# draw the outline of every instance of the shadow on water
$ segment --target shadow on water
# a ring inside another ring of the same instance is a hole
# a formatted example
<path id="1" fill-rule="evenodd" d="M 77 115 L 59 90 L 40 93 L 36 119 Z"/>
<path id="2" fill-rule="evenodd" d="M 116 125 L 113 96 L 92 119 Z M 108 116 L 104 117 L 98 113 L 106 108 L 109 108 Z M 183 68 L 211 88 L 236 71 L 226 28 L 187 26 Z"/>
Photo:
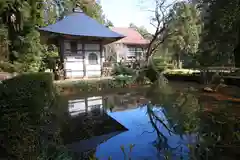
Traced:
<path id="1" fill-rule="evenodd" d="M 211 96 L 206 95 L 199 90 L 199 86 L 187 83 L 174 83 L 159 87 L 154 85 L 144 90 L 118 93 L 110 94 L 94 97 L 95 96 L 73 98 L 69 97 L 63 102 L 64 118 L 62 120 L 62 135 L 66 144 L 70 150 L 76 153 L 82 153 L 88 151 L 95 154 L 101 160 L 110 157 L 114 160 L 119 160 L 131 158 L 133 160 L 150 159 L 148 160 L 167 159 L 191 159 L 195 160 L 202 159 L 236 159 L 240 154 L 240 132 L 239 103 L 228 101 L 221 101 Z"/>

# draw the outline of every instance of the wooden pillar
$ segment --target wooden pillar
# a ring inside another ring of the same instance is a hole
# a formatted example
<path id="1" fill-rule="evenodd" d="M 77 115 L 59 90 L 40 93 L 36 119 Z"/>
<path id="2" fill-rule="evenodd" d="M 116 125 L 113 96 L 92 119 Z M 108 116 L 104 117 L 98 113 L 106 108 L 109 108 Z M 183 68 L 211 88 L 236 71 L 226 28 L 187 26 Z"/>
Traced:
<path id="1" fill-rule="evenodd" d="M 62 38 L 59 38 L 58 42 L 59 46 L 58 49 L 59 47 L 59 55 L 61 63 L 62 66 L 60 67 L 64 67 L 63 68 L 64 74 L 63 72 L 64 76 L 64 79 L 66 79 L 66 71 L 64 63 L 65 63 L 64 60 L 64 50 L 65 52 L 64 38 L 60 37 Z"/>
<path id="2" fill-rule="evenodd" d="M 137 48 L 138 47 L 134 46 L 135 47 L 134 51 L 135 49 L 135 61 L 137 58 Z"/>
<path id="3" fill-rule="evenodd" d="M 88 113 L 89 109 L 88 111 L 88 98 L 84 98 L 85 104 L 85 113 Z"/>
<path id="4" fill-rule="evenodd" d="M 101 40 L 100 47 L 100 58 L 101 72 L 101 76 L 103 76 L 103 60 L 102 62 L 103 56 L 103 44 Z"/>
<path id="5" fill-rule="evenodd" d="M 86 77 L 86 60 L 85 62 L 86 57 L 85 46 L 84 42 L 82 45 L 83 57 L 83 77 Z"/>

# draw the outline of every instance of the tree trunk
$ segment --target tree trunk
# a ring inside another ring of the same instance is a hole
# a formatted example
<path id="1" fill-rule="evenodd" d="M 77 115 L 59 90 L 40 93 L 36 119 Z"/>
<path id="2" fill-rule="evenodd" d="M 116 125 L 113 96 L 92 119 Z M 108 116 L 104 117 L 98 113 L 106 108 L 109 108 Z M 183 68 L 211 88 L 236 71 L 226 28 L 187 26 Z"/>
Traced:
<path id="1" fill-rule="evenodd" d="M 240 44 L 238 44 L 234 51 L 234 55 L 235 67 L 240 68 Z"/>
<path id="2" fill-rule="evenodd" d="M 181 62 L 180 53 L 177 53 L 176 56 L 177 68 L 180 69 L 181 67 Z"/>
<path id="3" fill-rule="evenodd" d="M 238 41 L 236 46 L 234 50 L 234 57 L 235 67 L 240 68 L 240 27 L 239 25 L 238 34 Z"/>

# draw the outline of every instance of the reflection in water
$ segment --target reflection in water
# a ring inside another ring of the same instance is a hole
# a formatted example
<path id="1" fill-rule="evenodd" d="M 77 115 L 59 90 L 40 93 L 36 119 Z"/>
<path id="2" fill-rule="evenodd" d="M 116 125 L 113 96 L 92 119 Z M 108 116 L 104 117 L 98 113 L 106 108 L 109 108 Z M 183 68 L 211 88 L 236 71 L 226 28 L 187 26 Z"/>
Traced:
<path id="1" fill-rule="evenodd" d="M 239 104 L 226 101 L 218 101 L 203 94 L 188 84 L 185 86 L 182 84 L 173 84 L 160 87 L 152 86 L 143 93 L 136 92 L 107 95 L 103 95 L 102 100 L 95 98 L 91 98 L 95 103 L 89 103 L 88 98 L 76 100 L 69 100 L 69 112 L 73 117 L 77 115 L 75 122 L 80 122 L 79 114 L 92 110 L 93 106 L 97 106 L 101 111 L 106 110 L 100 113 L 107 113 L 108 117 L 114 119 L 128 129 L 128 131 L 122 132 L 103 142 L 96 147 L 96 155 L 101 159 L 107 159 L 109 155 L 114 159 L 124 159 L 124 155 L 119 147 L 123 145 L 127 150 L 130 144 L 135 144 L 131 154 L 132 160 L 150 159 L 150 160 L 167 158 L 172 159 L 178 158 L 183 159 L 235 159 L 239 156 L 240 136 L 239 127 L 240 129 L 239 108 Z M 105 135 L 104 129 L 113 127 L 103 127 L 107 124 L 100 123 L 101 126 L 90 132 L 96 132 L 100 129 L 102 132 L 96 135 Z M 78 128 L 71 121 L 69 125 Z M 109 129 L 107 133 L 111 133 Z"/>
<path id="2" fill-rule="evenodd" d="M 169 134 L 169 132 L 163 124 L 154 120 L 154 124 L 157 128 L 157 130 L 153 130 L 152 124 L 150 123 L 150 119 L 147 113 L 149 108 L 145 105 L 144 107 L 127 110 L 119 112 L 108 112 L 108 114 L 129 129 L 129 130 L 118 135 L 112 138 L 98 146 L 96 152 L 97 157 L 101 159 L 107 159 L 110 155 L 114 159 L 124 159 L 124 156 L 121 151 L 119 147 L 123 145 L 129 150 L 128 146 L 131 144 L 135 144 L 135 145 L 131 154 L 131 159 L 147 159 L 152 160 L 157 159 L 164 156 L 163 152 L 155 148 L 157 147 L 161 140 L 158 136 L 157 131 L 161 131 L 161 135 L 167 139 L 166 144 L 171 148 L 175 155 L 180 155 L 185 156 L 188 150 L 184 143 L 187 143 L 190 138 L 185 136 L 181 137 L 175 133 Z M 165 119 L 165 116 L 161 109 L 163 108 L 153 107 L 152 110 L 156 115 L 158 117 Z M 166 147 L 165 145 L 161 145 L 161 147 Z M 167 121 L 164 122 L 167 123 Z"/>
<path id="3" fill-rule="evenodd" d="M 90 112 L 94 110 L 101 110 L 103 108 L 102 101 L 102 97 L 90 97 L 88 98 L 79 99 L 73 100 L 69 100 L 68 103 L 68 110 L 71 116 L 77 116 L 78 114 Z"/>
<path id="4" fill-rule="evenodd" d="M 68 106 L 68 111 L 63 115 L 64 117 L 61 126 L 61 134 L 65 144 L 74 144 L 74 146 L 82 146 L 79 144 L 86 144 L 86 142 L 78 144 L 79 141 L 88 139 L 92 137 L 100 136 L 105 135 L 109 135 L 104 137 L 108 138 L 115 134 L 119 134 L 117 133 L 127 130 L 123 126 L 114 120 L 106 114 L 104 109 L 103 106 L 103 99 L 101 96 L 95 97 L 81 98 L 73 100 L 68 98 L 67 102 Z M 101 139 L 106 139 L 101 137 L 100 140 L 96 140 L 99 142 L 104 140 Z M 98 143 L 93 143 L 89 146 L 93 146 L 97 144 Z M 80 151 L 85 151 L 85 149 L 81 147 Z M 113 134 L 109 134 L 113 132 L 117 132 Z"/>

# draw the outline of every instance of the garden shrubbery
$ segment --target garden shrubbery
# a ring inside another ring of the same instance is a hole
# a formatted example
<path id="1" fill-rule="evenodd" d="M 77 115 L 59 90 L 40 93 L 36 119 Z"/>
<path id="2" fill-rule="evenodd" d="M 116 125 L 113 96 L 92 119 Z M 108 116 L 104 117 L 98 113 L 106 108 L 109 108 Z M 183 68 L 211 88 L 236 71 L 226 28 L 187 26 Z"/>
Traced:
<path id="1" fill-rule="evenodd" d="M 42 152 L 42 147 L 48 145 L 44 141 L 44 135 L 47 135 L 45 128 L 50 122 L 53 114 L 53 109 L 56 103 L 56 96 L 54 87 L 53 82 L 53 78 L 52 74 L 48 73 L 34 73 L 30 74 L 25 74 L 3 81 L 0 85 L 0 120 L 1 130 L 0 134 L 1 142 L 1 149 L 4 149 L 7 153 L 7 155 L 11 155 L 17 159 L 37 159 Z M 52 144 L 55 142 L 50 142 Z"/>
<path id="2" fill-rule="evenodd" d="M 0 72 L 6 72 L 11 73 L 18 72 L 18 68 L 16 67 L 17 66 L 8 62 L 0 61 Z"/>
<path id="3" fill-rule="evenodd" d="M 127 75 L 132 76 L 136 74 L 136 73 L 134 69 L 128 67 L 121 64 L 116 64 L 113 69 L 112 71 L 112 75 L 114 76 L 121 75 Z"/>
<path id="4" fill-rule="evenodd" d="M 122 85 L 124 84 L 118 81 L 120 81 L 117 77 L 117 80 L 110 79 L 104 80 L 84 81 L 85 80 L 73 82 L 68 82 L 56 83 L 57 88 L 59 92 L 63 92 L 67 90 L 71 90 L 75 92 L 75 91 L 80 92 L 90 92 L 106 90 L 111 89 L 117 88 L 121 88 L 125 86 Z"/>
<path id="5" fill-rule="evenodd" d="M 154 64 L 156 69 L 161 72 L 161 71 L 165 71 L 164 70 L 169 68 L 170 69 L 174 68 L 173 67 L 173 65 L 167 63 L 164 58 L 160 57 L 154 57 L 153 61 L 153 65 Z"/>
<path id="6" fill-rule="evenodd" d="M 88 80 L 73 81 L 71 82 L 67 81 L 59 82 L 56 83 L 56 88 L 57 88 L 59 92 L 64 93 L 79 93 L 79 92 L 83 93 L 90 92 L 103 91 L 107 91 L 113 89 L 132 87 L 134 84 L 134 86 L 138 84 L 137 79 L 130 76 L 126 76 L 120 75 L 119 76 L 115 76 L 113 79 L 97 80 L 88 81 Z M 146 82 L 145 80 L 144 82 Z M 142 82 L 141 84 L 143 84 Z"/>

